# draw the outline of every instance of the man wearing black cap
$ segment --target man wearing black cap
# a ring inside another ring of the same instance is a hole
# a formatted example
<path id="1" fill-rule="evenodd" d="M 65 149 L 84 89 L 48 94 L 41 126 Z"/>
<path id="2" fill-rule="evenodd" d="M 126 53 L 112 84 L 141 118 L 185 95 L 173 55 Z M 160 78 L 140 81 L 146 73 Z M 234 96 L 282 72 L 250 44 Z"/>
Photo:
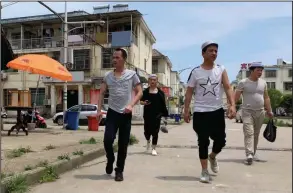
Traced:
<path id="1" fill-rule="evenodd" d="M 193 120 L 193 128 L 198 137 L 199 154 L 202 170 L 200 181 L 206 183 L 210 183 L 210 176 L 207 168 L 209 159 L 211 169 L 214 173 L 218 173 L 219 167 L 217 162 L 216 155 L 221 152 L 226 143 L 225 122 L 225 118 L 222 99 L 223 91 L 225 90 L 229 104 L 228 116 L 231 120 L 235 116 L 236 112 L 234 99 L 232 95 L 232 91 L 226 70 L 223 65 L 219 65 L 214 63 L 217 57 L 218 49 L 218 44 L 214 42 L 205 42 L 201 47 L 204 60 L 202 64 L 194 68 L 191 72 L 188 79 L 186 95 L 185 96 L 184 120 L 188 123 L 190 122 L 190 115 L 189 108 L 193 92 L 195 94 Z M 208 149 L 210 142 L 209 137 L 214 141 L 212 149 L 212 153 L 208 154 Z"/>
<path id="2" fill-rule="evenodd" d="M 271 118 L 273 117 L 272 108 L 271 109 L 270 99 L 267 90 L 267 85 L 265 80 L 261 79 L 262 74 L 264 67 L 262 63 L 256 62 L 251 64 L 249 68 L 250 76 L 240 81 L 237 87 L 235 95 L 235 101 L 239 101 L 241 94 L 243 98 L 242 113 L 244 139 L 245 149 L 247 164 L 250 165 L 253 163 L 253 160 L 258 161 L 256 153 L 260 131 L 265 117 L 265 112 L 264 107 L 267 111 L 267 116 Z"/>

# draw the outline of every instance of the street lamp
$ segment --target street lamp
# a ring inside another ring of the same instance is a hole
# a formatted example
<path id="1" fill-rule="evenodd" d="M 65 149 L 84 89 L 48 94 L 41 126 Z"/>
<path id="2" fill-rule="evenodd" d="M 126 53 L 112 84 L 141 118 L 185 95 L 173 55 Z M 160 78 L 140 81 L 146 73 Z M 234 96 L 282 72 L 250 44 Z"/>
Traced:
<path id="1" fill-rule="evenodd" d="M 84 21 L 72 22 L 68 22 L 67 6 L 67 2 L 65 0 L 65 10 L 64 19 L 63 21 L 62 17 L 48 6 L 41 1 L 38 1 L 39 3 L 45 7 L 54 14 L 60 18 L 64 25 L 64 33 L 63 31 L 64 37 L 64 58 L 63 60 L 65 68 L 66 68 L 67 61 L 68 47 L 68 24 L 87 24 L 92 23 L 101 24 L 105 24 L 105 21 Z M 65 123 L 64 125 L 65 117 L 65 113 L 67 109 L 67 80 L 64 85 L 63 92 L 63 128 L 65 128 Z"/>

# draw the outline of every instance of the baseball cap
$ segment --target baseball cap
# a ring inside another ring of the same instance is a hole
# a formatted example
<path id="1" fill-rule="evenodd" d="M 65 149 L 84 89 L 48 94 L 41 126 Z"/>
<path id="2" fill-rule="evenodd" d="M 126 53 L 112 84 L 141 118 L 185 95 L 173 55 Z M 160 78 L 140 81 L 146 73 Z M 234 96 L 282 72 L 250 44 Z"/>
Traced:
<path id="1" fill-rule="evenodd" d="M 248 68 L 264 68 L 264 65 L 260 62 L 253 62 L 252 64 L 251 62 L 251 66 Z"/>
<path id="2" fill-rule="evenodd" d="M 212 41 L 208 41 L 204 43 L 203 43 L 201 47 L 202 50 L 208 46 L 213 45 L 217 46 L 218 48 L 218 43 Z"/>

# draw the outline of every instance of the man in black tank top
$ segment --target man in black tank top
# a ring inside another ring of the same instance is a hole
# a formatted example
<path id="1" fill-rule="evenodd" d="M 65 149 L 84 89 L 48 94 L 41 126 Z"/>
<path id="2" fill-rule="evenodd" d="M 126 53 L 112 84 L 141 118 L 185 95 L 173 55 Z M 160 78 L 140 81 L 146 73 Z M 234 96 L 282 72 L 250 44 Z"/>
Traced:
<path id="1" fill-rule="evenodd" d="M 166 105 L 164 92 L 157 87 L 157 84 L 158 80 L 156 75 L 152 74 L 149 78 L 149 87 L 143 91 L 143 95 L 141 99 L 141 104 L 144 105 L 144 115 L 143 113 L 144 121 L 144 134 L 147 141 L 147 150 L 151 149 L 150 148 L 151 137 L 152 135 L 152 155 L 157 155 L 156 148 L 156 147 L 158 140 L 158 135 L 160 127 L 161 117 L 167 117 L 168 115 L 168 111 Z"/>

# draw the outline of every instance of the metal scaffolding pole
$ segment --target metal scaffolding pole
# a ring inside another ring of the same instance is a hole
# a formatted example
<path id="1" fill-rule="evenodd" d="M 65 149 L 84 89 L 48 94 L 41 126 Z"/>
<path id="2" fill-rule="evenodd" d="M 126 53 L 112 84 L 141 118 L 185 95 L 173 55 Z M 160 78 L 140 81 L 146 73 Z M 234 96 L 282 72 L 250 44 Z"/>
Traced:
<path id="1" fill-rule="evenodd" d="M 64 29 L 63 33 L 64 37 L 64 64 L 66 69 L 67 60 L 68 56 L 67 57 L 68 45 L 68 26 L 67 19 L 68 21 L 67 8 L 67 3 L 65 0 L 65 14 Z M 65 113 L 67 109 L 67 80 L 64 85 L 63 92 L 63 127 L 65 130 Z"/>

